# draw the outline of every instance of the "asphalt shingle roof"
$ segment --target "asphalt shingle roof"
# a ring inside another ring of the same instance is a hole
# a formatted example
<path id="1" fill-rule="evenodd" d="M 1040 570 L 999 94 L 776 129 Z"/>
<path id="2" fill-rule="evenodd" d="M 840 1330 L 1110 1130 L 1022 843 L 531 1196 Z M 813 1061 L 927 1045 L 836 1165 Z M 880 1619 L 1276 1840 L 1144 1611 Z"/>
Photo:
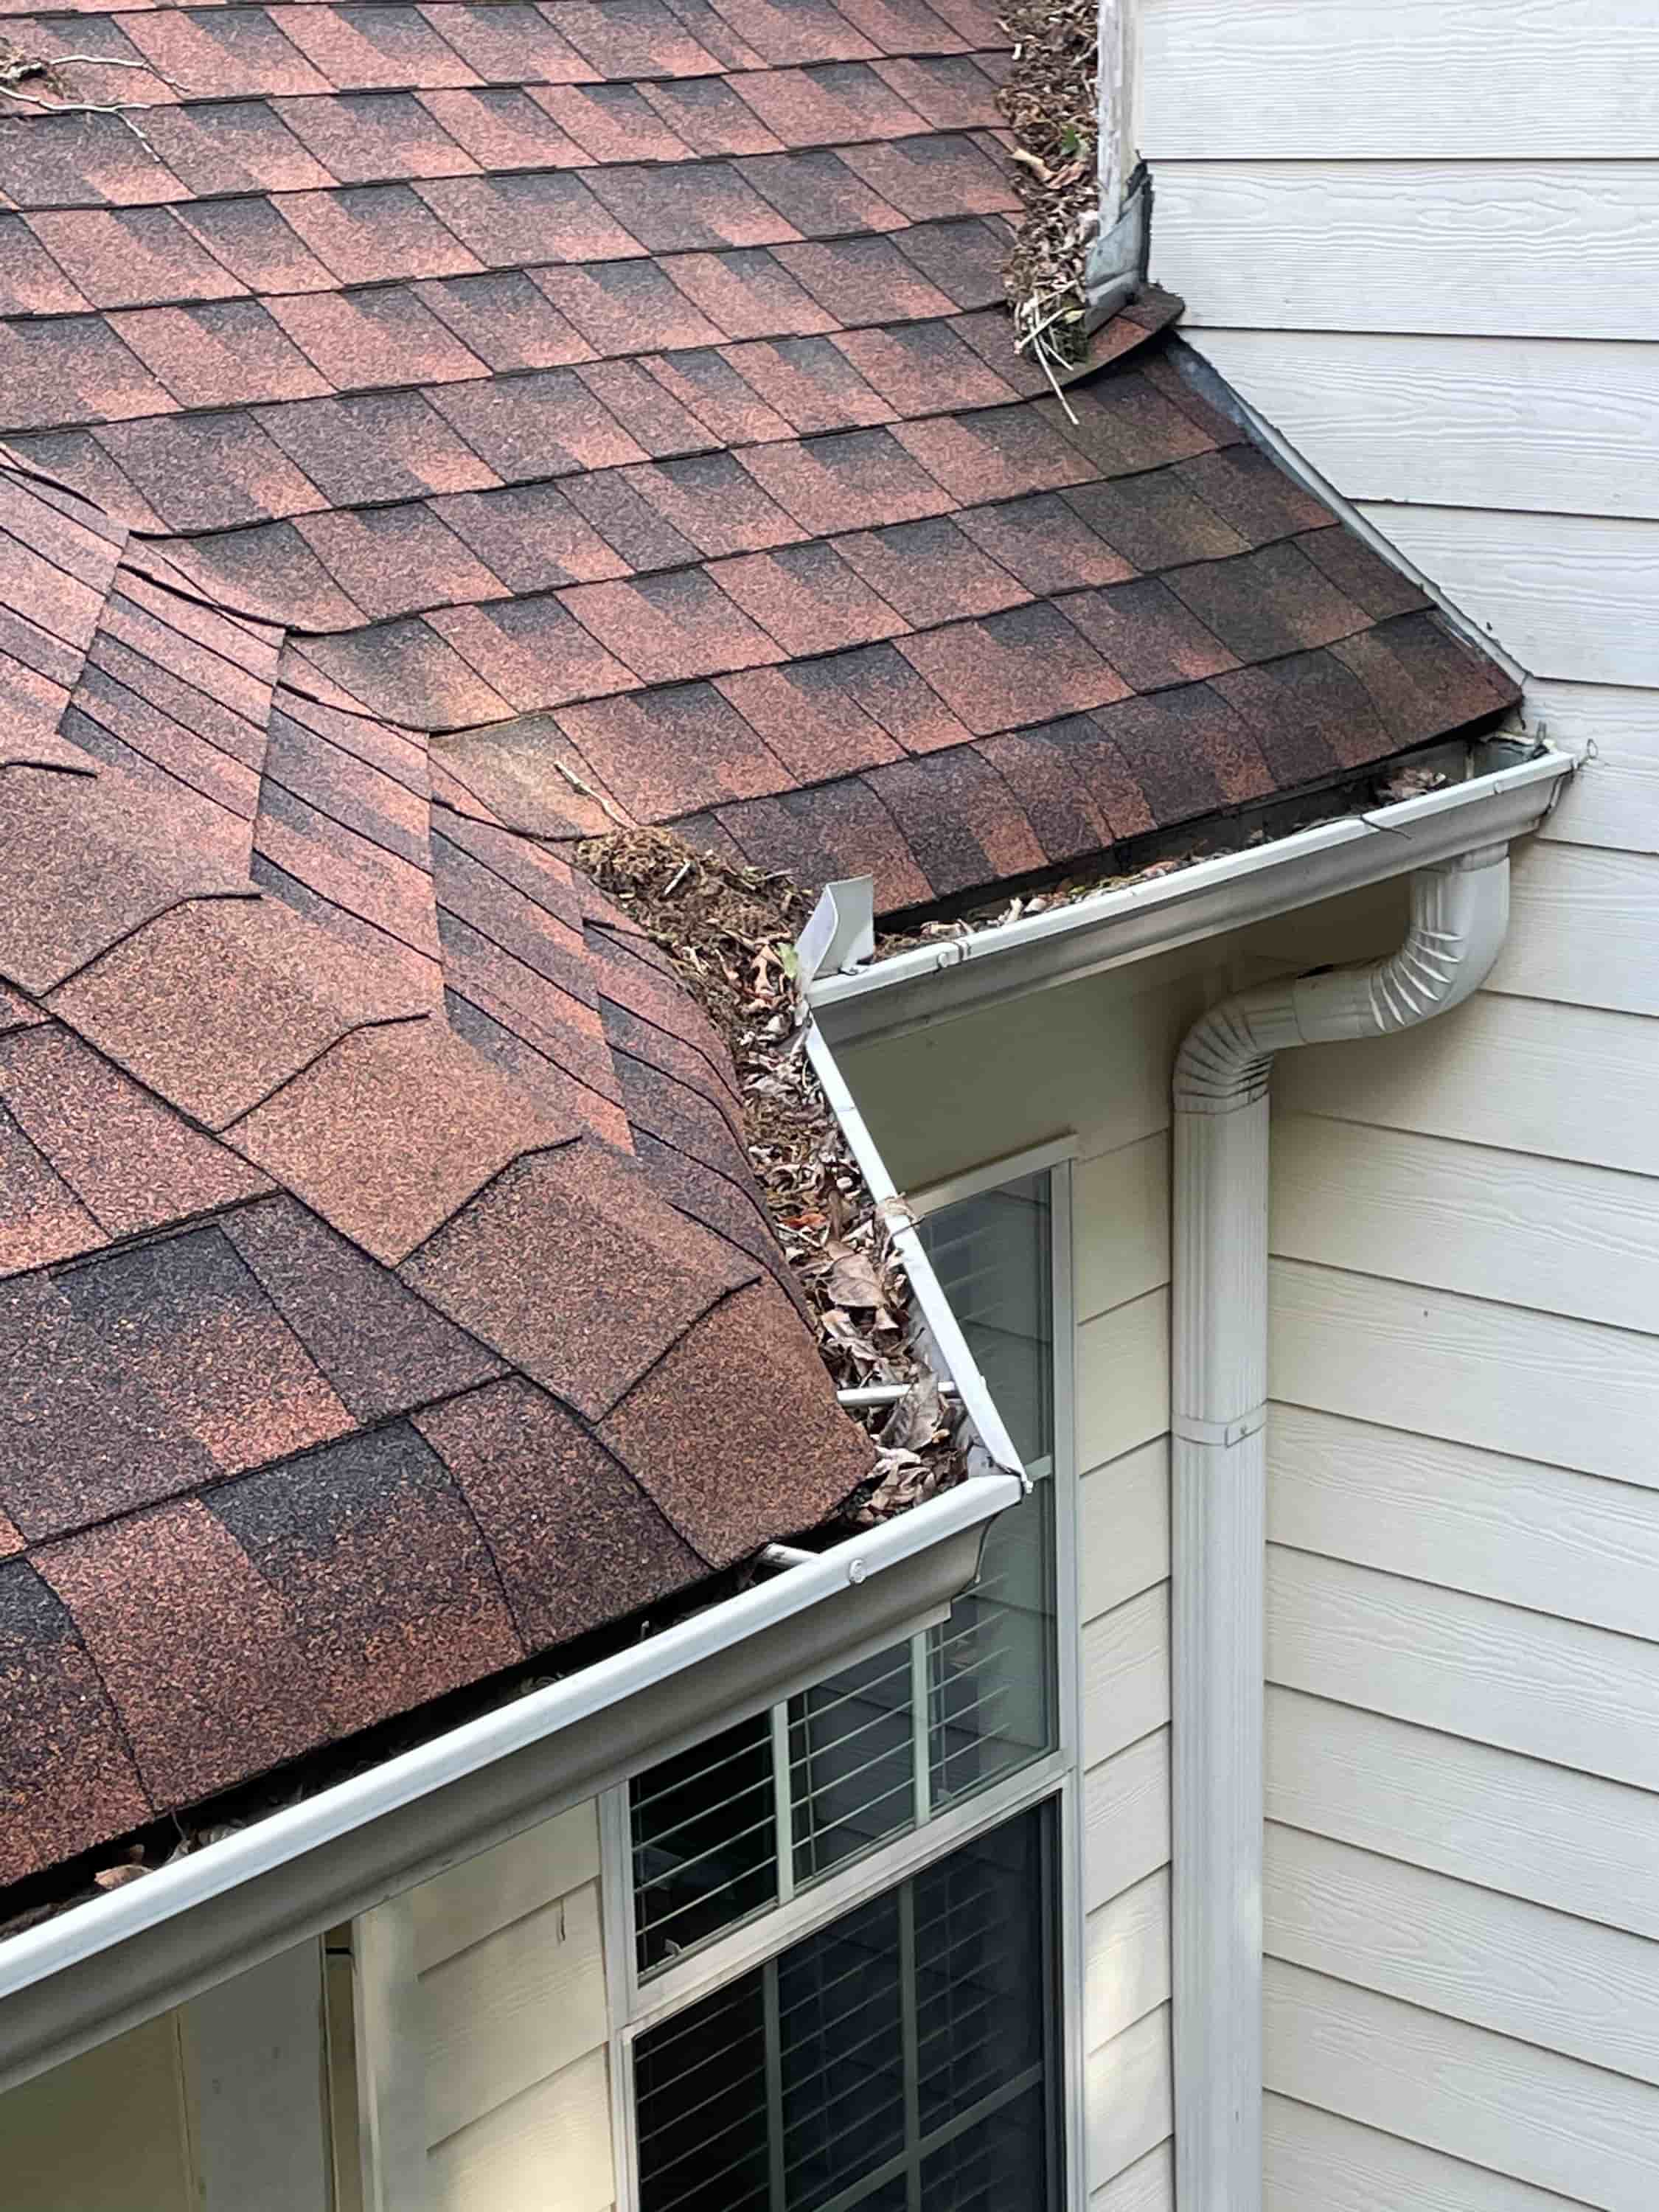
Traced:
<path id="1" fill-rule="evenodd" d="M 0 1880 L 15 1878 L 653 1600 L 828 1510 L 866 1471 L 868 1446 L 837 1412 L 744 1159 L 731 1064 L 654 951 L 571 869 L 562 848 L 619 820 L 659 822 L 802 881 L 872 872 L 884 909 L 923 907 L 1355 769 L 1496 714 L 1514 688 L 1194 388 L 1163 336 L 1179 303 L 1150 292 L 1099 340 L 1108 368 L 1060 400 L 1012 348 L 1000 288 L 1012 195 L 995 104 L 1003 37 L 981 0 L 460 0 L 150 8 L 5 16 L 12 48 L 65 63 L 61 95 L 143 112 L 27 114 L 0 99 Z"/>

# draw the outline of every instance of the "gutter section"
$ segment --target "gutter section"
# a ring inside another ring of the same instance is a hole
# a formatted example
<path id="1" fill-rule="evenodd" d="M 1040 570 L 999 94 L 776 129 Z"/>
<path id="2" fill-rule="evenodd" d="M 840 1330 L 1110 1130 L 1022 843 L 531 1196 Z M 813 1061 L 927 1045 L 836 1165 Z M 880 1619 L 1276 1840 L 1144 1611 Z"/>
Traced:
<path id="1" fill-rule="evenodd" d="M 1213 1007 L 1190 1030 L 1176 1061 L 1172 1267 L 1173 2009 L 1177 2203 L 1197 2212 L 1259 2212 L 1261 2203 L 1264 1581 L 1268 1335 L 1269 1079 L 1276 1054 L 1304 1044 L 1382 1036 L 1413 1027 L 1462 1003 L 1488 975 L 1503 943 L 1508 921 L 1509 848 L 1500 842 L 1413 874 L 1411 924 L 1401 948 L 1377 963 L 1254 988 Z"/>
<path id="2" fill-rule="evenodd" d="M 13 2086 L 588 1797 L 655 1761 L 940 1620 L 975 1576 L 986 1522 L 1023 1496 L 1022 1477 L 988 1472 L 574 1676 L 535 1692 L 0 1945 L 0 2090 Z"/>
<path id="3" fill-rule="evenodd" d="M 1504 842 L 1538 826 L 1577 763 L 1570 754 L 1499 742 L 1484 749 L 1498 764 L 1458 784 L 1360 816 L 1351 816 L 1123 888 L 1102 891 L 1042 915 L 962 933 L 841 973 L 819 973 L 806 993 L 820 1030 L 836 1050 L 896 1036 L 1129 963 L 1453 858 L 1477 844 Z"/>

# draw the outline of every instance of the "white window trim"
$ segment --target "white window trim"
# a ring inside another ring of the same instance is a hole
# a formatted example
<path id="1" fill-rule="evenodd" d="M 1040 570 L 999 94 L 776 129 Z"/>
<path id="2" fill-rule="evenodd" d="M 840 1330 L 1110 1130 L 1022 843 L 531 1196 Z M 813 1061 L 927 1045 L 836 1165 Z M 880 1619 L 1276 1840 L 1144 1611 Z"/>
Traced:
<path id="1" fill-rule="evenodd" d="M 1046 1801 L 1054 1802 L 1060 1900 L 1058 2044 L 1065 2212 L 1084 2212 L 1086 2203 L 1084 2019 L 1083 1812 L 1081 1779 L 1075 1414 L 1072 1168 L 1079 1140 L 1070 1133 L 990 1161 L 906 1196 L 917 1218 L 1039 1171 L 1049 1171 L 1054 1455 L 1039 1474 L 1054 1483 L 1054 1622 L 1056 1639 L 1056 1747 L 1040 1760 L 874 1849 L 642 1982 L 638 1975 L 633 1910 L 633 1869 L 628 1786 L 604 1791 L 599 1801 L 602 1906 L 607 1989 L 609 2070 L 617 2212 L 639 2212 L 639 2172 L 633 2049 L 641 2033 L 981 1834 Z"/>
<path id="2" fill-rule="evenodd" d="M 1075 1133 L 1064 1133 L 1053 1139 L 981 1164 L 906 1194 L 906 1201 L 913 1215 L 919 1220 L 962 1200 L 982 1194 L 1028 1176 L 1069 1164 L 1078 1154 L 1079 1142 Z M 1054 1192 L 1057 1210 L 1058 1182 Z"/>

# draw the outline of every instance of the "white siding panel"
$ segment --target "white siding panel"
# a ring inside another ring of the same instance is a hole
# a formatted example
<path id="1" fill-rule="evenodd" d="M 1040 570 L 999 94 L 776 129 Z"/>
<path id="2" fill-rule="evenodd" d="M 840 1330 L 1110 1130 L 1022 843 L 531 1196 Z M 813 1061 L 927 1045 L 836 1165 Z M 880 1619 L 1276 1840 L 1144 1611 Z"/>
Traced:
<path id="1" fill-rule="evenodd" d="M 1489 982 L 1493 990 L 1650 1015 L 1659 1012 L 1659 860 L 1648 854 L 1554 842 L 1540 845 L 1522 855 L 1512 873 L 1510 932 Z M 1659 531 L 1653 532 L 1650 559 L 1653 584 L 1659 587 Z"/>
<path id="2" fill-rule="evenodd" d="M 1089 2179 L 1097 2188 L 1141 2160 L 1172 2132 L 1172 2105 L 1170 2008 L 1164 2004 L 1091 2055 L 1086 2063 L 1085 2082 L 1086 2145 Z"/>
<path id="3" fill-rule="evenodd" d="M 1162 1436 L 1089 1474 L 1079 1486 L 1079 1618 L 1085 1622 L 1168 1577 L 1170 1571 L 1169 1443 Z"/>
<path id="4" fill-rule="evenodd" d="M 1265 1978 L 1266 2069 L 1268 2087 L 1497 2171 L 1614 2212 L 1649 2212 L 1659 2197 L 1659 2094 L 1650 2087 L 1279 1961 L 1269 1961 Z"/>
<path id="5" fill-rule="evenodd" d="M 1656 339 L 1659 328 L 1659 161 L 1305 162 L 1273 159 L 1256 161 L 1158 162 L 1151 274 L 1186 298 L 1191 325 L 1444 332 L 1448 334 Z"/>
<path id="6" fill-rule="evenodd" d="M 1270 2094 L 1264 2101 L 1264 2180 L 1266 2212 L 1573 2212 L 1573 2201 L 1304 2105 Z"/>
<path id="7" fill-rule="evenodd" d="M 1652 1790 L 1659 1788 L 1659 1645 L 1272 1546 L 1268 1548 L 1267 1662 L 1269 1680 Z"/>
<path id="8" fill-rule="evenodd" d="M 8 2212 L 195 2212 L 199 2202 L 189 2148 L 180 2051 L 179 2015 L 170 2012 L 0 2095 L 0 2198 Z"/>
<path id="9" fill-rule="evenodd" d="M 1141 151 L 1151 160 L 1244 158 L 1269 149 L 1284 158 L 1506 155 L 1525 149 L 1539 159 L 1659 154 L 1659 25 L 1647 0 L 1580 0 L 1567 38 L 1554 0 L 1345 0 L 1335 9 L 1298 0 L 1141 0 Z"/>
<path id="10" fill-rule="evenodd" d="M 1101 2189 L 1097 2190 L 1089 2198 L 1089 2212 L 1174 2212 L 1175 2203 L 1172 2145 L 1166 2140 Z"/>
<path id="11" fill-rule="evenodd" d="M 327 2203 L 331 2161 L 325 2102 L 321 1945 L 316 1940 L 289 1949 L 198 1996 L 181 2010 L 182 2038 L 188 2080 L 193 2092 L 202 2212 L 285 2212 Z"/>
<path id="12" fill-rule="evenodd" d="M 1272 1823 L 1267 1829 L 1264 1881 L 1265 1948 L 1267 1954 L 1645 2081 L 1659 2082 L 1659 1948 L 1647 1940 Z"/>
<path id="13" fill-rule="evenodd" d="M 1095 1468 L 1164 1433 L 1169 1424 L 1169 1295 L 1161 1287 L 1091 1321 L 1076 1335 L 1077 1449 L 1079 1465 Z"/>
<path id="14" fill-rule="evenodd" d="M 1170 1859 L 1170 1765 L 1169 1727 L 1165 1725 L 1087 1771 L 1084 1783 L 1084 1904 L 1086 1911 L 1099 1906 Z"/>
<path id="15" fill-rule="evenodd" d="M 514 2098 L 437 2145 L 428 2158 L 428 2212 L 604 2212 L 614 2202 L 606 2053 L 599 2049 Z"/>
<path id="16" fill-rule="evenodd" d="M 1272 1393 L 1279 1399 L 1391 1426 L 1420 1428 L 1446 1438 L 1642 1484 L 1659 1486 L 1659 1466 L 1653 1451 L 1655 1407 L 1659 1405 L 1659 1338 L 1288 1260 L 1271 1266 Z"/>
<path id="17" fill-rule="evenodd" d="M 1268 1689 L 1267 1807 L 1270 1817 L 1650 1937 L 1659 1937 L 1659 1796 L 1287 1689 Z"/>
<path id="18" fill-rule="evenodd" d="M 1077 1317 L 1082 1322 L 1168 1282 L 1170 1271 L 1169 1139 L 1161 1132 L 1079 1164 L 1073 1173 Z"/>
<path id="19" fill-rule="evenodd" d="M 412 1892 L 417 1966 L 423 1971 L 562 1895 L 598 1878 L 600 1870 L 596 1804 L 590 1800 L 461 1863 Z"/>
<path id="20" fill-rule="evenodd" d="M 606 2032 L 598 1885 L 591 1882 L 567 1897 L 561 1897 L 420 1977 L 426 2041 L 426 2103 L 428 2140 L 430 2145 L 604 2043 Z"/>
<path id="21" fill-rule="evenodd" d="M 1532 674 L 1638 687 L 1659 684 L 1659 638 L 1653 622 L 1656 535 L 1646 521 L 1590 514 L 1532 515 L 1438 506 L 1382 506 L 1357 501 L 1358 508 L 1470 620 L 1496 637 Z M 1652 295 L 1659 314 L 1659 281 Z M 1653 230 L 1659 248 L 1659 220 Z"/>
<path id="22" fill-rule="evenodd" d="M 1092 2052 L 1170 1997 L 1170 1882 L 1167 1869 L 1159 1869 L 1088 1916 L 1085 1936 L 1085 2050 Z"/>
<path id="23" fill-rule="evenodd" d="M 1534 679 L 1527 684 L 1526 711 L 1529 726 L 1565 747 L 1590 753 L 1538 834 L 1541 841 L 1560 840 L 1623 850 L 1659 854 L 1659 693 L 1642 689 Z"/>
<path id="24" fill-rule="evenodd" d="M 1284 1256 L 1638 1329 L 1651 1330 L 1659 1322 L 1659 1213 L 1650 1178 L 1322 1117 L 1282 1113 L 1274 1120 L 1272 1160 L 1272 1249 Z"/>
<path id="25" fill-rule="evenodd" d="M 1659 1498 L 1652 1491 L 1281 1404 L 1269 1412 L 1268 1535 L 1273 1541 L 1651 1639 L 1659 1637 Z"/>
<path id="26" fill-rule="evenodd" d="M 1087 1625 L 1081 1637 L 1082 1747 L 1085 1765 L 1093 1765 L 1166 1723 L 1170 1717 L 1169 1585 L 1161 1584 Z"/>
<path id="27" fill-rule="evenodd" d="M 1652 518 L 1659 515 L 1659 455 L 1650 428 L 1659 403 L 1659 353 L 1645 346 L 1568 339 L 1488 338 L 1352 331 L 1305 332 L 1291 344 L 1279 330 L 1204 328 L 1196 343 L 1217 371 L 1331 483 L 1352 501 Z"/>
<path id="28" fill-rule="evenodd" d="M 1481 993 L 1451 1015 L 1393 1038 L 1311 1048 L 1280 1056 L 1274 1087 L 1279 1109 L 1296 1109 L 1659 1176 L 1659 1020 Z"/>

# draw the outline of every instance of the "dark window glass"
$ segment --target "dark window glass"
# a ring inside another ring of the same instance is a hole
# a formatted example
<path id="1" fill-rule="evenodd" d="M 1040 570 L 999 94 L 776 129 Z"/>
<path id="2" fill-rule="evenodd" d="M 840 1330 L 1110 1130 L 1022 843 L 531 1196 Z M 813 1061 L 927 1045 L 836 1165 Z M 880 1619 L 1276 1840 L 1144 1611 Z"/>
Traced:
<path id="1" fill-rule="evenodd" d="M 1010 1435 L 1029 1470 L 1051 1467 L 1054 1446 L 1051 1176 L 1045 1170 L 941 1208 L 918 1223 L 918 1234 Z"/>
<path id="2" fill-rule="evenodd" d="M 908 1641 L 792 1699 L 789 1711 L 790 1783 L 795 1878 L 802 1885 L 911 1825 L 915 1817 L 913 1656 Z"/>
<path id="3" fill-rule="evenodd" d="M 1057 2212 L 1052 1830 L 1048 1808 L 1038 1808 L 966 1846 L 641 2038 L 635 2047 L 642 2212 Z"/>
<path id="4" fill-rule="evenodd" d="M 630 1789 L 636 1939 L 641 1971 L 656 1968 L 713 1933 L 737 1923 L 777 1899 L 776 1832 L 769 1716 L 763 1713 L 650 1769 Z"/>

